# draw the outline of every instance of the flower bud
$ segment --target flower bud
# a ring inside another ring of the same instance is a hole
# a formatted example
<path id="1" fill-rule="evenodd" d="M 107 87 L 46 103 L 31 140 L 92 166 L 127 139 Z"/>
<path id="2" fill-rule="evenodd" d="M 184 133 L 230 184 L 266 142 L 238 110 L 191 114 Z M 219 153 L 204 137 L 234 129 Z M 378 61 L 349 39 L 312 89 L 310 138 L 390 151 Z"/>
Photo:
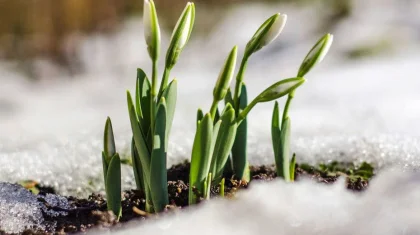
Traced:
<path id="1" fill-rule="evenodd" d="M 189 2 L 186 6 L 177 23 L 172 34 L 172 35 L 166 57 L 166 66 L 169 70 L 174 66 L 178 59 L 179 55 L 184 47 L 188 41 L 194 24 L 195 16 L 195 7 L 194 3 Z"/>
<path id="2" fill-rule="evenodd" d="M 160 48 L 160 30 L 156 11 L 155 6 L 153 0 L 144 0 L 144 12 L 143 16 L 144 30 L 145 38 L 149 55 L 150 57 L 153 61 L 157 61 L 158 59 Z"/>
<path id="3" fill-rule="evenodd" d="M 326 34 L 314 45 L 305 58 L 302 63 L 299 69 L 298 76 L 298 77 L 302 77 L 306 75 L 315 65 L 323 60 L 325 56 L 328 52 L 331 45 L 333 41 L 333 35 L 331 34 Z"/>
<path id="4" fill-rule="evenodd" d="M 277 13 L 266 20 L 259 28 L 255 33 L 251 39 L 247 44 L 245 52 L 249 57 L 253 53 L 259 50 L 263 47 L 267 45 L 277 38 L 283 29 L 286 23 L 287 19 L 287 15 L 283 14 Z"/>
<path id="5" fill-rule="evenodd" d="M 214 100 L 218 101 L 224 99 L 229 88 L 234 72 L 236 64 L 237 52 L 237 46 L 235 46 L 231 51 L 228 57 L 225 62 L 224 66 L 221 70 L 218 79 L 214 88 L 213 93 Z"/>
<path id="6" fill-rule="evenodd" d="M 285 79 L 275 83 L 269 87 L 261 93 L 255 99 L 258 103 L 271 101 L 281 97 L 289 93 L 301 85 L 305 82 L 305 79 L 301 77 L 295 77 L 297 78 L 293 78 Z"/>

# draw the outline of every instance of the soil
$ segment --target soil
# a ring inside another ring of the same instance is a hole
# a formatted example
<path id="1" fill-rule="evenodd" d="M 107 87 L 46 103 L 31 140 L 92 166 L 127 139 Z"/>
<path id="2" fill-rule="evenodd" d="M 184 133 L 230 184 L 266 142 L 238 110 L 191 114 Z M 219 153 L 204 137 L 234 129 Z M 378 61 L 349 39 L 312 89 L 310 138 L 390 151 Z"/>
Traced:
<path id="1" fill-rule="evenodd" d="M 116 221 L 112 213 L 106 212 L 106 202 L 103 196 L 98 194 L 93 194 L 87 199 L 80 199 L 72 197 L 68 197 L 72 209 L 66 210 L 69 215 L 60 217 L 49 217 L 45 215 L 46 224 L 53 224 L 53 231 L 47 231 L 27 230 L 20 234 L 27 235 L 48 235 L 57 234 L 57 235 L 86 232 L 89 228 L 110 229 L 118 229 L 126 222 L 135 219 L 141 221 L 151 217 L 155 217 L 144 212 L 145 202 L 144 193 L 138 190 L 124 191 L 122 204 L 123 212 L 119 222 Z M 168 190 L 170 203 L 164 213 L 171 213 L 188 206 L 188 199 L 189 163 L 185 163 L 175 165 L 168 170 Z M 257 167 L 251 167 L 251 173 L 252 179 L 250 183 L 235 180 L 232 175 L 225 175 L 225 198 L 233 197 L 236 191 L 247 188 L 252 183 L 258 181 L 270 181 L 276 178 L 276 174 L 274 166 L 261 166 Z M 309 178 L 319 183 L 330 184 L 334 183 L 338 178 L 338 174 L 332 175 L 321 171 L 315 168 L 301 167 L 297 164 L 295 172 L 295 180 L 298 181 L 303 178 Z M 352 191 L 359 192 L 365 190 L 368 186 L 368 179 L 346 177 L 347 188 Z M 39 194 L 54 193 L 54 189 L 47 187 L 38 186 Z M 212 196 L 218 196 L 220 188 L 218 186 L 212 188 Z M 0 235 L 10 235 L 1 231 L 0 231 Z M 49 206 L 46 202 L 42 202 L 48 207 Z M 56 210 L 62 210 L 59 208 L 53 208 Z"/>

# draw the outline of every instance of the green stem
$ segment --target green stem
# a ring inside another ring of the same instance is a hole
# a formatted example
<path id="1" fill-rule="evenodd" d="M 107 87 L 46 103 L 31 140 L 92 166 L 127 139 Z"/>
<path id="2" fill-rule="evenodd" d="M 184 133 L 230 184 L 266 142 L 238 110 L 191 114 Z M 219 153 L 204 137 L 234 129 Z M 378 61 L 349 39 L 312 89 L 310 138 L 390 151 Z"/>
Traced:
<path id="1" fill-rule="evenodd" d="M 285 102 L 285 106 L 283 111 L 281 127 L 283 126 L 284 121 L 288 115 L 288 111 L 289 111 L 290 104 L 293 98 L 294 98 L 295 90 L 294 90 L 289 93 L 286 103 Z"/>
<path id="2" fill-rule="evenodd" d="M 216 113 L 218 106 L 218 102 L 220 101 L 214 100 L 213 101 L 210 109 L 210 113 L 213 121 L 215 118 Z"/>
<path id="3" fill-rule="evenodd" d="M 150 125 L 152 136 L 153 136 L 154 127 L 156 103 L 157 89 L 157 69 L 157 61 L 153 61 L 152 66 L 152 82 L 150 108 L 151 113 L 150 114 Z"/>
<path id="4" fill-rule="evenodd" d="M 239 126 L 241 122 L 245 119 L 248 114 L 257 103 L 258 103 L 256 99 L 255 99 L 248 105 L 247 105 L 243 111 L 239 113 L 237 119 L 236 117 L 236 121 L 238 125 Z"/>
<path id="5" fill-rule="evenodd" d="M 244 55 L 241 62 L 240 68 L 237 75 L 236 79 L 234 95 L 233 97 L 234 101 L 234 108 L 236 111 L 237 114 L 239 110 L 239 101 L 241 84 L 243 80 L 244 74 L 247 67 L 248 57 L 249 59 L 248 55 L 244 54 Z"/>
<path id="6" fill-rule="evenodd" d="M 162 95 L 164 90 L 165 90 L 167 86 L 170 73 L 171 70 L 170 69 L 165 67 L 160 87 L 158 96 L 159 100 Z"/>

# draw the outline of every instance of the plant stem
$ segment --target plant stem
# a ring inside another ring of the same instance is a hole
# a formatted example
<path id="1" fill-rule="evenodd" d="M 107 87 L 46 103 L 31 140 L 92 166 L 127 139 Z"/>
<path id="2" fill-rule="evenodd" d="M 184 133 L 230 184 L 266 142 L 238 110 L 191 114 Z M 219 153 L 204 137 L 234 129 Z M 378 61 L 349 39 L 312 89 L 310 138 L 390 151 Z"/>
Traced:
<path id="1" fill-rule="evenodd" d="M 248 55 L 244 54 L 244 55 L 241 62 L 240 68 L 237 75 L 236 79 L 234 95 L 233 97 L 234 101 L 234 108 L 236 111 L 236 113 L 239 113 L 239 98 L 240 94 L 239 94 L 245 71 L 247 67 L 248 57 L 249 59 Z"/>
<path id="2" fill-rule="evenodd" d="M 258 103 L 256 99 L 254 99 L 250 104 L 246 106 L 246 107 L 243 111 L 238 114 L 238 116 L 235 121 L 237 122 L 238 126 L 239 126 L 241 122 L 245 119 L 248 114 L 257 103 Z"/>
<path id="3" fill-rule="evenodd" d="M 157 90 L 157 62 L 155 59 L 152 64 L 152 85 L 151 92 L 150 117 L 150 126 L 152 135 L 153 137 L 154 127 L 155 115 Z"/>
<path id="4" fill-rule="evenodd" d="M 171 70 L 170 69 L 165 67 L 160 87 L 158 96 L 159 100 L 162 95 L 164 90 L 165 90 L 167 86 L 170 73 Z"/>
<path id="5" fill-rule="evenodd" d="M 289 111 L 290 104 L 293 98 L 294 98 L 295 90 L 294 90 L 289 93 L 286 103 L 285 102 L 285 106 L 283 112 L 281 126 L 279 127 L 282 127 L 284 122 L 284 121 L 288 115 L 288 111 Z"/>
<path id="6" fill-rule="evenodd" d="M 215 118 L 216 113 L 218 106 L 218 102 L 220 101 L 214 100 L 213 101 L 210 109 L 210 113 L 213 121 Z"/>

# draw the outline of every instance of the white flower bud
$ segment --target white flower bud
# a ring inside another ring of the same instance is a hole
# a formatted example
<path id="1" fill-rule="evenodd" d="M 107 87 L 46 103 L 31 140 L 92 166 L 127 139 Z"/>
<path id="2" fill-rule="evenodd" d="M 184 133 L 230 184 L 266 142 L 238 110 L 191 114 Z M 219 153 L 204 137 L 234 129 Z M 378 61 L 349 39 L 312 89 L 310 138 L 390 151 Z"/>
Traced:
<path id="1" fill-rule="evenodd" d="M 170 69 L 173 67 L 178 59 L 180 53 L 188 41 L 194 24 L 195 16 L 195 5 L 189 2 L 184 9 L 173 31 L 170 42 L 166 57 L 166 67 Z"/>
<path id="2" fill-rule="evenodd" d="M 153 61 L 157 61 L 159 55 L 160 47 L 160 30 L 156 11 L 155 6 L 153 0 L 144 0 L 143 25 L 144 23 L 144 32 L 146 43 L 148 47 L 148 51 L 150 56 Z"/>
<path id="3" fill-rule="evenodd" d="M 221 70 L 218 79 L 214 88 L 213 93 L 214 100 L 218 101 L 224 99 L 229 88 L 234 72 L 236 64 L 237 52 L 237 46 L 235 46 L 231 51 L 225 62 L 224 66 Z"/>
<path id="4" fill-rule="evenodd" d="M 333 40 L 333 35 L 331 34 L 326 34 L 314 45 L 305 58 L 302 63 L 299 69 L 298 76 L 300 77 L 304 76 L 318 63 L 322 61 L 328 52 L 332 44 Z"/>
<path id="5" fill-rule="evenodd" d="M 287 15 L 283 14 L 277 13 L 266 20 L 259 28 L 248 43 L 245 50 L 247 55 L 249 56 L 253 53 L 259 50 L 273 41 L 277 38 L 283 29 L 286 23 L 287 19 Z"/>

